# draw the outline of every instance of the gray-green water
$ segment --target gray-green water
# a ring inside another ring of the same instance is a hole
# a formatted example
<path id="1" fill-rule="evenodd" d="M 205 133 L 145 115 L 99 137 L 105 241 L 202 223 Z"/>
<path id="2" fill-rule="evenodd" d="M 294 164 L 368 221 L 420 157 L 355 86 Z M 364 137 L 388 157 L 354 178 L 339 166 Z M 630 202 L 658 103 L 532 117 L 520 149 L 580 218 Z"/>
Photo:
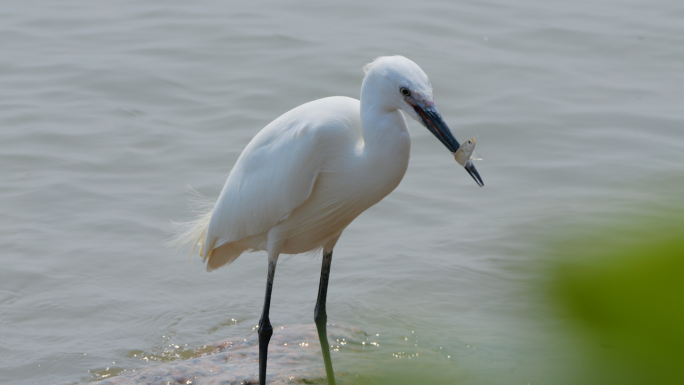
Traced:
<path id="1" fill-rule="evenodd" d="M 545 295 L 527 285 L 543 275 L 540 240 L 571 225 L 602 222 L 615 213 L 634 212 L 682 191 L 684 162 L 684 5 L 681 1 L 613 0 L 569 2 L 548 1 L 294 2 L 65 1 L 4 3 L 0 9 L 0 332 L 0 379 L 2 383 L 33 384 L 88 381 L 113 373 L 157 364 L 139 357 L 169 357 L 210 342 L 250 335 L 260 315 L 266 274 L 266 257 L 263 253 L 245 254 L 229 267 L 207 274 L 200 262 L 164 248 L 172 220 L 191 219 L 186 184 L 215 199 L 230 168 L 252 136 L 278 115 L 306 101 L 332 95 L 359 96 L 363 65 L 380 55 L 401 54 L 417 62 L 431 78 L 437 105 L 459 140 L 477 136 L 477 150 L 485 159 L 476 164 L 487 186 L 479 189 L 437 140 L 417 123 L 411 121 L 412 157 L 406 177 L 394 193 L 362 215 L 346 230 L 335 250 L 328 299 L 328 321 L 360 328 L 376 338 L 378 367 L 396 359 L 456 373 L 453 383 L 486 384 L 569 383 L 581 364 L 574 342 L 561 333 L 562 317 L 544 307 Z M 270 316 L 274 326 L 312 323 L 321 260 L 298 255 L 278 267 Z M 408 356 L 420 350 L 432 352 L 410 362 Z M 332 356 L 344 368 L 344 350 Z M 361 375 L 373 374 L 371 369 L 358 367 Z"/>

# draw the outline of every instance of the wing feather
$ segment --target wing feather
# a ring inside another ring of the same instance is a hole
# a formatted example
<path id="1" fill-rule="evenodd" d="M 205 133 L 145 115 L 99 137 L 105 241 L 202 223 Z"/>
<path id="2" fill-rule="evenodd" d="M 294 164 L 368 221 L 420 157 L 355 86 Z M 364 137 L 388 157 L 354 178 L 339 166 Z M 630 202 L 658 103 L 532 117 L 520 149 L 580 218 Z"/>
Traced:
<path id="1" fill-rule="evenodd" d="M 301 107 L 284 114 L 259 132 L 247 146 L 236 163 L 228 178 L 212 212 L 202 250 L 202 257 L 206 258 L 212 250 L 226 244 L 266 232 L 278 223 L 289 216 L 291 212 L 307 200 L 310 196 L 323 160 L 324 152 L 318 147 L 320 136 L 316 126 L 316 119 L 302 119 Z"/>

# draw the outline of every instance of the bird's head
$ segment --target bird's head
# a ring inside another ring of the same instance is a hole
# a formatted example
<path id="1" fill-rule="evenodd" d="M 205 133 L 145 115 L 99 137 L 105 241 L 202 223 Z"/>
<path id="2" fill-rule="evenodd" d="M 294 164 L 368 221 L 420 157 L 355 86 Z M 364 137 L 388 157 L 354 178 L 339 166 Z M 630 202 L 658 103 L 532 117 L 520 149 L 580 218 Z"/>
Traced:
<path id="1" fill-rule="evenodd" d="M 379 58 L 363 67 L 366 74 L 365 83 L 368 79 L 372 79 L 374 85 L 386 100 L 385 107 L 401 109 L 428 129 L 452 154 L 456 153 L 460 145 L 453 135 L 437 109 L 434 102 L 432 87 L 426 74 L 416 63 L 402 56 L 397 55 Z M 471 162 L 467 162 L 465 168 L 480 187 L 484 184 L 479 174 Z"/>

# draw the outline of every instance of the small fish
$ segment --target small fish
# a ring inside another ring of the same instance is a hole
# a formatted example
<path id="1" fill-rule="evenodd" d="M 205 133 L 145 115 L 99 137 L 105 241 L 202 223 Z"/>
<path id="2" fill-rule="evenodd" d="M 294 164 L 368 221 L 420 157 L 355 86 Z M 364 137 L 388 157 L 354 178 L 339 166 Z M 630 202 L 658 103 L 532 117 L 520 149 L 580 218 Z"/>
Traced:
<path id="1" fill-rule="evenodd" d="M 472 138 L 461 144 L 461 145 L 455 153 L 454 152 L 454 157 L 458 164 L 465 167 L 467 162 L 471 159 L 476 143 L 476 138 Z"/>

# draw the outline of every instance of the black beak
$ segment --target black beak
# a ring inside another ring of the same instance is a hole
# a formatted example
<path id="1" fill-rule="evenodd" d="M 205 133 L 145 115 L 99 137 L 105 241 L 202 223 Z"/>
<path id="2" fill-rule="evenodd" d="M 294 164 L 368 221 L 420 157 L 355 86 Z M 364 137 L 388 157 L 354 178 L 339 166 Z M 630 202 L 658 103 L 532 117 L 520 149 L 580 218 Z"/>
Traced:
<path id="1" fill-rule="evenodd" d="M 443 144 L 447 147 L 452 154 L 456 152 L 460 146 L 459 142 L 455 138 L 437 110 L 433 108 L 429 109 L 424 109 L 414 104 L 413 107 L 422 120 L 426 128 Z M 485 186 L 479 174 L 475 168 L 471 160 L 469 160 L 466 164 L 465 168 L 480 187 Z"/>
<path id="2" fill-rule="evenodd" d="M 480 187 L 481 187 L 485 186 L 478 172 L 474 166 L 472 160 L 468 160 L 465 166 L 464 167 L 466 170 L 476 182 Z"/>
<path id="3" fill-rule="evenodd" d="M 460 146 L 459 142 L 455 139 L 450 130 L 439 113 L 436 109 L 424 109 L 418 106 L 414 105 L 415 110 L 421 118 L 423 123 L 430 132 L 447 147 L 452 154 L 455 153 Z"/>

